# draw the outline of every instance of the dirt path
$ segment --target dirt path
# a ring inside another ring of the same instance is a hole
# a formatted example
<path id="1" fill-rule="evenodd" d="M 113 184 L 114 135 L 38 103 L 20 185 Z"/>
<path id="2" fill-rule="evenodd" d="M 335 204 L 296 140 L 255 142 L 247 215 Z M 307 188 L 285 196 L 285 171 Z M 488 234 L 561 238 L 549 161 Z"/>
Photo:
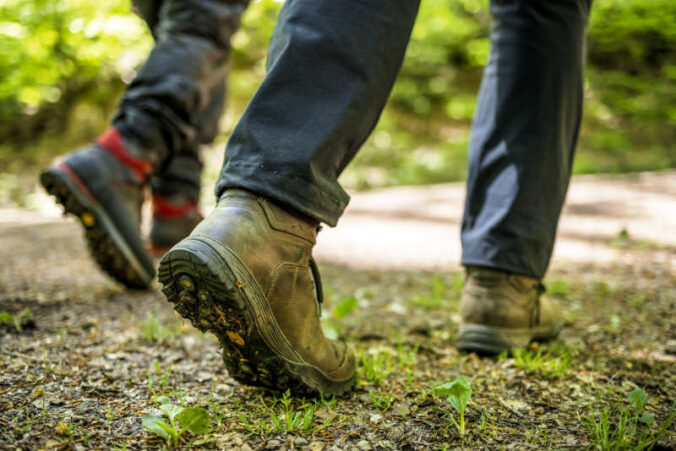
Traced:
<path id="1" fill-rule="evenodd" d="M 306 448 L 317 449 L 543 448 L 581 448 L 602 443 L 604 417 L 610 426 L 608 440 L 624 415 L 637 432 L 627 443 L 656 439 L 659 449 L 676 447 L 673 423 L 668 423 L 676 397 L 676 171 L 617 177 L 580 177 L 573 181 L 548 282 L 551 296 L 562 305 L 567 322 L 560 341 L 523 354 L 497 359 L 460 355 L 453 348 L 458 321 L 458 296 L 463 281 L 459 266 L 459 224 L 463 194 L 462 184 L 390 189 L 356 194 L 339 227 L 322 231 L 317 251 L 327 287 L 326 330 L 346 339 L 360 354 L 359 385 L 353 394 L 336 402 L 292 400 L 286 408 L 282 397 L 236 384 L 222 368 L 216 342 L 177 320 L 159 292 L 129 293 L 106 278 L 90 261 L 77 223 L 59 218 L 59 211 L 46 202 L 41 210 L 0 209 L 0 312 L 10 313 L 13 322 L 0 325 L 0 448 L 163 447 L 167 442 L 143 430 L 141 415 L 153 412 L 160 394 L 169 394 L 173 403 L 206 408 L 212 424 L 208 434 L 183 434 L 178 446 L 237 447 L 248 449 Z M 462 437 L 451 422 L 449 403 L 430 394 L 430 387 L 463 376 L 470 380 L 474 391 L 466 416 L 467 433 Z M 640 416 L 627 397 L 640 388 L 647 402 Z M 348 307 L 353 297 L 358 302 L 346 317 L 336 314 L 336 306 Z"/>

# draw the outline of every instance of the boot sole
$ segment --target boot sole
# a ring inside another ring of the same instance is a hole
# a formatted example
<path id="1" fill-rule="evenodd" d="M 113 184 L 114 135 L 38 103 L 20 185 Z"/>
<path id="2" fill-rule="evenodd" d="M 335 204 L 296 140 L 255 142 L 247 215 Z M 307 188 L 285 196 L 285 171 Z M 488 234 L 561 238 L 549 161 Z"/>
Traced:
<path id="1" fill-rule="evenodd" d="M 146 268 L 131 248 L 106 211 L 91 193 L 80 178 L 63 162 L 43 172 L 40 177 L 41 184 L 49 194 L 55 197 L 56 201 L 64 207 L 64 212 L 76 216 L 80 221 L 85 230 L 85 236 L 91 253 L 98 265 L 108 274 L 116 280 L 129 288 L 138 289 L 148 288 L 154 277 L 154 268 Z"/>
<path id="2" fill-rule="evenodd" d="M 277 390 L 289 390 L 298 395 L 308 395 L 339 396 L 353 388 L 356 376 L 343 380 L 334 380 L 315 366 L 304 361 L 287 340 L 277 322 L 265 295 L 253 276 L 237 256 L 221 243 L 206 236 L 193 235 L 178 244 L 161 259 L 158 273 L 163 292 L 178 314 L 187 319 L 200 331 L 212 333 L 218 338 L 223 350 L 223 360 L 231 376 L 243 384 L 260 386 Z"/>
<path id="3" fill-rule="evenodd" d="M 466 324 L 460 326 L 456 346 L 460 351 L 467 352 L 473 352 L 483 355 L 496 355 L 505 352 L 509 352 L 513 349 L 518 348 L 525 348 L 533 341 L 539 340 L 546 341 L 556 338 L 559 329 L 555 326 L 550 326 L 535 328 L 502 328 L 477 324 Z"/>

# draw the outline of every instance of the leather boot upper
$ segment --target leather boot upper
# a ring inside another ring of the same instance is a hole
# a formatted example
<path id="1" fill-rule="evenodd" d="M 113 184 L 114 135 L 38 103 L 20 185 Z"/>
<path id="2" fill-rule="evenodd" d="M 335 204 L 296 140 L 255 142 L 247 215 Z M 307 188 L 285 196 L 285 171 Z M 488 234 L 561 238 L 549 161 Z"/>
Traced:
<path id="1" fill-rule="evenodd" d="M 311 265 L 313 247 L 316 241 L 317 223 L 293 214 L 265 199 L 243 190 L 228 190 L 221 197 L 214 212 L 197 226 L 192 235 L 196 237 L 205 236 L 219 242 L 231 250 L 245 265 L 267 297 L 277 323 L 291 345 L 305 361 L 314 365 L 333 378 L 343 379 L 351 376 L 355 367 L 353 353 L 343 344 L 326 339 L 321 329 L 318 290 L 319 283 L 315 279 Z"/>
<path id="2" fill-rule="evenodd" d="M 552 324 L 554 320 L 552 307 L 542 295 L 543 287 L 538 279 L 504 272 L 488 268 L 469 266 L 467 270 L 467 274 L 461 300 L 461 315 L 463 324 L 477 324 L 505 328 L 532 328 Z"/>

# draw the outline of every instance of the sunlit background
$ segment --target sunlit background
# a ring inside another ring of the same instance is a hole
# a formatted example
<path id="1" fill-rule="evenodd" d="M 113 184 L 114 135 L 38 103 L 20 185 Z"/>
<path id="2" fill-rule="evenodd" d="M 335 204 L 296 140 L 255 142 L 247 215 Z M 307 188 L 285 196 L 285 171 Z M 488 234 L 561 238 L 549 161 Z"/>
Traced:
<path id="1" fill-rule="evenodd" d="M 4 0 L 0 6 L 0 205 L 32 206 L 36 172 L 55 156 L 91 141 L 104 129 L 126 84 L 130 82 L 152 46 L 152 39 L 142 20 L 131 13 L 129 0 L 94 2 L 90 0 Z M 465 175 L 469 129 L 482 70 L 489 52 L 488 34 L 490 19 L 487 0 L 424 0 L 402 71 L 379 125 L 359 155 L 341 179 L 350 190 L 402 184 L 422 184 L 463 180 Z M 575 173 L 622 172 L 663 169 L 676 166 L 676 88 L 676 2 L 668 0 L 598 0 L 594 3 L 588 37 L 588 64 L 585 87 L 585 113 Z M 271 0 L 254 1 L 244 16 L 242 28 L 234 37 L 230 71 L 228 110 L 222 121 L 222 133 L 213 147 L 205 151 L 207 188 L 214 182 L 227 136 L 263 77 L 266 48 L 282 2 Z"/>

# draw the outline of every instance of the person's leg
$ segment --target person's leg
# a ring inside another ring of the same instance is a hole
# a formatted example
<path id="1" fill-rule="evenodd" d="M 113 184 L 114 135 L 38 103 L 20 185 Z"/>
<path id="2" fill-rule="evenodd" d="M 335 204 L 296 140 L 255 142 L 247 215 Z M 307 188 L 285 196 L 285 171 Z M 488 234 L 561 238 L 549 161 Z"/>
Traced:
<path id="1" fill-rule="evenodd" d="M 529 0 L 511 1 L 493 0 L 490 5 L 494 20 L 491 32 L 491 56 L 485 70 L 471 134 L 466 204 L 462 224 L 462 264 L 467 267 L 467 277 L 462 300 L 462 321 L 457 344 L 460 349 L 493 353 L 527 345 L 530 340 L 552 338 L 559 331 L 554 311 L 540 296 L 543 290 L 539 281 L 544 275 L 552 252 L 558 220 L 569 182 L 582 110 L 584 36 L 591 0 Z"/>
<path id="2" fill-rule="evenodd" d="M 226 86 L 225 78 L 211 91 L 209 105 L 198 117 L 196 139 L 183 150 L 174 155 L 161 171 L 155 174 L 151 180 L 153 207 L 152 221 L 149 239 L 149 250 L 155 256 L 160 257 L 175 244 L 188 235 L 203 218 L 199 206 L 201 187 L 201 174 L 203 165 L 200 159 L 199 145 L 212 143 L 218 132 L 218 124 L 224 109 Z"/>
<path id="3" fill-rule="evenodd" d="M 491 35 L 491 56 L 485 70 L 473 125 L 470 143 L 466 205 L 462 225 L 463 265 L 483 266 L 536 278 L 543 277 L 551 255 L 559 216 L 569 182 L 582 109 L 584 37 L 591 0 L 526 0 L 514 1 L 494 0 L 490 5 L 494 20 Z"/>
<path id="4" fill-rule="evenodd" d="M 125 93 L 112 126 L 94 144 L 66 155 L 41 175 L 41 181 L 49 193 L 54 194 L 67 212 L 80 216 L 94 258 L 106 272 L 129 287 L 146 287 L 152 282 L 155 270 L 139 232 L 140 211 L 144 196 L 144 189 L 153 174 L 160 173 L 170 166 L 171 157 L 181 154 L 191 162 L 185 165 L 191 182 L 200 176 L 196 142 L 201 139 L 200 133 L 207 133 L 208 125 L 200 132 L 200 119 L 210 104 L 210 93 L 218 93 L 222 86 L 229 40 L 237 26 L 241 12 L 246 6 L 246 0 L 137 0 L 136 6 L 153 31 L 157 42 L 146 63 Z"/>
<path id="5" fill-rule="evenodd" d="M 213 61 L 209 70 L 206 68 L 202 78 L 209 81 L 205 85 L 208 90 L 206 97 L 208 104 L 190 119 L 194 131 L 190 137 L 183 140 L 181 146 L 153 176 L 150 182 L 152 189 L 153 211 L 149 241 L 149 251 L 156 256 L 161 256 L 176 243 L 187 236 L 202 218 L 198 206 L 201 188 L 201 176 L 202 164 L 199 153 L 199 145 L 212 143 L 218 132 L 218 124 L 224 109 L 226 88 L 226 67 L 230 46 L 214 46 L 211 54 L 204 52 L 204 56 Z M 134 9 L 146 22 L 156 39 L 161 39 L 162 24 L 169 19 L 176 20 L 170 12 L 161 8 L 164 0 L 134 0 Z M 232 9 L 233 5 L 246 4 L 246 2 L 221 1 L 220 5 L 233 15 L 233 20 L 221 21 L 221 26 L 227 27 L 230 37 L 237 31 L 241 9 Z M 164 52 L 160 52 L 156 59 L 170 57 Z M 203 84 L 200 80 L 196 80 L 196 84 Z"/>
<path id="6" fill-rule="evenodd" d="M 390 92 L 402 61 L 418 5 L 417 0 L 363 1 L 317 1 L 289 0 L 284 6 L 270 46 L 266 77 L 232 134 L 227 145 L 224 164 L 216 189 L 217 196 L 228 188 L 244 188 L 282 203 L 316 220 L 334 226 L 350 199 L 337 182 L 337 177 L 353 157 L 373 129 Z"/>
<path id="7" fill-rule="evenodd" d="M 217 92 L 224 79 L 231 38 L 239 25 L 241 14 L 248 4 L 248 0 L 163 0 L 160 5 L 155 26 L 152 30 L 156 43 L 147 60 L 124 94 L 112 125 L 119 131 L 131 153 L 151 162 L 156 171 L 161 171 L 174 154 L 196 150 L 195 142 L 200 142 L 200 118 L 211 102 L 211 94 Z M 153 23 L 153 16 L 143 16 L 149 24 Z"/>
<path id="8" fill-rule="evenodd" d="M 223 347 L 223 358 L 231 375 L 243 383 L 335 396 L 351 388 L 355 375 L 355 356 L 344 344 L 329 340 L 322 333 L 319 316 L 322 299 L 321 282 L 311 254 L 320 220 L 334 226 L 348 199 L 336 179 L 374 127 L 401 65 L 418 7 L 418 0 L 363 1 L 343 0 L 288 0 L 284 6 L 271 43 L 266 77 L 228 141 L 223 169 L 216 189 L 219 200 L 215 210 L 184 240 L 167 253 L 160 263 L 159 276 L 164 292 L 180 314 L 201 330 L 216 334 Z"/>

